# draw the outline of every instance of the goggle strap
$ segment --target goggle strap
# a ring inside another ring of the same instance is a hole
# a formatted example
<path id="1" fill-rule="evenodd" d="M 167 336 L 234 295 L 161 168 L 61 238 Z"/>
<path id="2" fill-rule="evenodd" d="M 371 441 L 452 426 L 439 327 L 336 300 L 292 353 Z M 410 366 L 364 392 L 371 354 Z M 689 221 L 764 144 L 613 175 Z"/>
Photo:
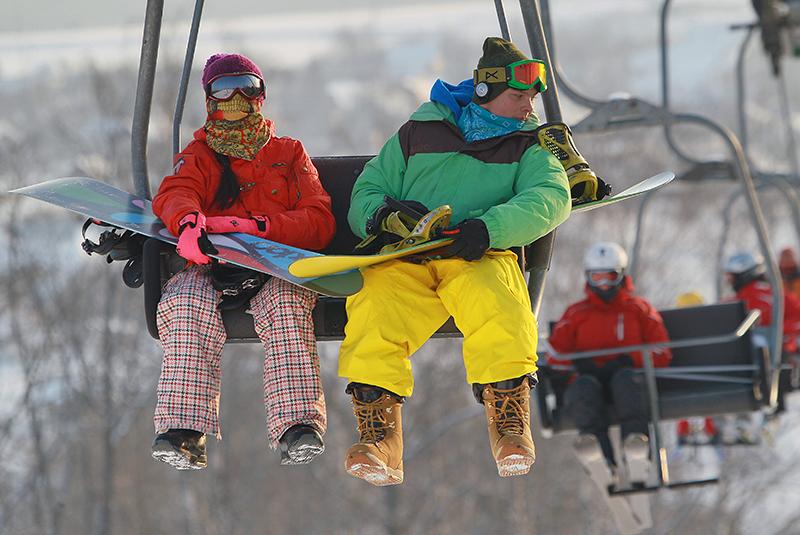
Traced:
<path id="1" fill-rule="evenodd" d="M 493 68 L 489 68 L 477 69 L 474 71 L 473 80 L 476 85 L 481 82 L 492 83 L 500 83 L 507 82 L 509 79 L 508 72 L 506 67 L 495 67 Z"/>

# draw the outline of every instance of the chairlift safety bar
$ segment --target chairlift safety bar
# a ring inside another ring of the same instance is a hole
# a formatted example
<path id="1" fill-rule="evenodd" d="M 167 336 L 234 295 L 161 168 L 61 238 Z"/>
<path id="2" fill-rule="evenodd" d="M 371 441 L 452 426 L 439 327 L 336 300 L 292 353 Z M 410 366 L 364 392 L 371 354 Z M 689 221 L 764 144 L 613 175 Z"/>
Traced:
<path id="1" fill-rule="evenodd" d="M 749 312 L 743 321 L 735 330 L 728 334 L 697 337 L 652 344 L 644 344 L 605 349 L 562 354 L 554 350 L 546 338 L 540 338 L 540 343 L 544 344 L 549 353 L 558 360 L 574 360 L 622 353 L 626 353 L 663 348 L 691 347 L 732 342 L 742 337 L 746 332 L 750 330 L 761 315 L 761 311 L 756 309 Z"/>

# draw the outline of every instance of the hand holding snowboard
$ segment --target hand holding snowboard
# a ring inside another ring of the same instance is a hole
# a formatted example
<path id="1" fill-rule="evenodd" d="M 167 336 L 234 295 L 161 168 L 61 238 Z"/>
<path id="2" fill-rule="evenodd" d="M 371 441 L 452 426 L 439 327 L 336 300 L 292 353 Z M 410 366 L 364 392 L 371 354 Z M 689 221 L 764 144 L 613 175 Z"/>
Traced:
<path id="1" fill-rule="evenodd" d="M 206 219 L 205 215 L 199 212 L 192 212 L 182 218 L 179 222 L 179 239 L 176 250 L 180 256 L 199 265 L 210 263 L 212 259 L 207 256 L 209 254 L 218 254 L 219 252 L 209 240 L 206 229 Z"/>
<path id="2" fill-rule="evenodd" d="M 455 240 L 445 247 L 445 251 L 449 254 L 471 262 L 482 258 L 485 252 L 489 247 L 490 240 L 487 227 L 483 221 L 479 219 L 468 219 L 453 227 L 446 229 L 437 229 L 437 238 L 449 238 Z"/>

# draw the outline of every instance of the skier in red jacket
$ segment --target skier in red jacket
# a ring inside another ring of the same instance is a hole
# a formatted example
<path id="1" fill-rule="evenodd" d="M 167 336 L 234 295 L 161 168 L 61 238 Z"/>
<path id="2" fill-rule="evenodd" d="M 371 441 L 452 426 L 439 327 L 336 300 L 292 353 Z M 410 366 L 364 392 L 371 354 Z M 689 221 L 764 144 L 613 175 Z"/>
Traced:
<path id="1" fill-rule="evenodd" d="M 764 258 L 759 254 L 754 255 L 748 252 L 740 252 L 731 256 L 726 265 L 726 279 L 737 294 L 728 300 L 744 300 L 747 310 L 757 309 L 761 311 L 759 326 L 771 326 L 772 318 L 773 295 L 771 286 L 766 280 L 764 276 L 766 269 Z M 788 354 L 798 354 L 798 335 L 800 335 L 800 299 L 789 290 L 784 287 L 783 351 Z"/>
<path id="2" fill-rule="evenodd" d="M 318 173 L 299 140 L 275 136 L 274 124 L 259 113 L 267 92 L 260 69 L 249 59 L 236 54 L 215 54 L 207 60 L 202 77 L 208 115 L 205 126 L 195 132 L 193 141 L 175 157 L 173 175 L 165 177 L 153 202 L 154 212 L 179 239 L 177 252 L 188 261 L 188 267 L 167 281 L 157 311 L 159 337 L 165 349 L 154 420 L 157 436 L 151 448 L 152 456 L 179 469 L 206 467 L 206 434 L 219 436 L 220 361 L 226 336 L 220 310 L 249 302 L 256 331 L 265 348 L 264 389 L 269 446 L 281 449 L 281 464 L 304 464 L 323 452 L 322 436 L 326 429 L 326 410 L 319 370 L 319 362 L 311 313 L 317 299 L 317 294 L 279 279 L 213 262 L 208 255 L 216 253 L 207 233 L 241 232 L 301 248 L 321 249 L 332 239 L 336 228 L 330 198 L 319 181 Z"/>
<path id="3" fill-rule="evenodd" d="M 766 327 L 771 326 L 774 299 L 771 286 L 765 279 L 766 266 L 764 257 L 759 254 L 752 254 L 748 252 L 740 252 L 731 256 L 726 264 L 726 278 L 737 295 L 727 300 L 743 300 L 747 310 L 757 309 L 761 311 L 759 326 Z M 761 431 L 763 435 L 772 435 L 778 422 L 777 415 L 785 410 L 784 394 L 796 387 L 797 378 L 800 331 L 800 298 L 784 286 L 783 291 L 784 307 L 782 361 L 793 368 L 791 373 L 781 372 L 779 382 L 778 407 L 774 413 L 766 416 Z M 768 440 L 772 440 L 772 436 L 767 436 Z"/>
<path id="4" fill-rule="evenodd" d="M 625 274 L 627 255 L 620 245 L 613 243 L 600 243 L 590 248 L 585 255 L 584 263 L 587 281 L 586 290 L 587 298 L 570 306 L 555 326 L 549 339 L 550 346 L 560 354 L 664 342 L 669 339 L 660 315 L 645 299 L 633 295 L 634 287 L 630 277 Z M 575 376 L 566 393 L 567 411 L 581 434 L 596 435 L 610 468 L 617 467 L 608 433 L 610 404 L 619 418 L 623 441 L 630 435 L 640 434 L 647 438 L 649 418 L 642 376 L 634 373 L 632 369 L 643 367 L 643 357 L 641 351 L 565 361 L 557 359 L 557 355 L 547 355 L 548 362 L 554 365 L 573 364 Z M 657 367 L 669 366 L 672 355 L 668 348 L 652 350 L 653 364 Z"/>

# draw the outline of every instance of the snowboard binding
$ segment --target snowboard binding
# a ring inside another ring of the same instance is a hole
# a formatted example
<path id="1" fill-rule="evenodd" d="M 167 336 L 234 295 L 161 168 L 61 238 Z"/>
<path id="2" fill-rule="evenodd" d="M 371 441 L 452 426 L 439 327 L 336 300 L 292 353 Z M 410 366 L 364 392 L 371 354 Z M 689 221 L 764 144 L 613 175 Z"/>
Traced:
<path id="1" fill-rule="evenodd" d="M 82 236 L 84 240 L 81 245 L 83 250 L 89 255 L 95 254 L 106 255 L 106 261 L 110 264 L 114 261 L 127 261 L 122 274 L 124 283 L 131 288 L 139 288 L 143 283 L 143 247 L 146 237 L 129 230 L 97 220 L 89 217 L 85 222 L 82 228 Z M 92 225 L 109 228 L 100 234 L 97 244 L 86 237 L 87 229 Z"/>
<path id="2" fill-rule="evenodd" d="M 355 247 L 356 252 L 366 252 L 369 245 L 380 235 L 384 238 L 385 244 L 380 250 L 378 254 L 389 253 L 406 249 L 437 239 L 435 230 L 448 228 L 452 212 L 450 206 L 445 205 L 423 214 L 396 200 L 387 195 L 383 198 L 385 203 L 395 210 L 382 220 L 379 228 L 375 234 L 369 236 Z"/>
<path id="3" fill-rule="evenodd" d="M 536 131 L 540 146 L 548 150 L 560 161 L 567 173 L 573 204 L 577 205 L 602 199 L 611 193 L 611 186 L 597 176 L 590 168 L 586 160 L 579 152 L 575 146 L 570 128 L 565 123 L 557 122 L 552 122 L 539 127 Z"/>

